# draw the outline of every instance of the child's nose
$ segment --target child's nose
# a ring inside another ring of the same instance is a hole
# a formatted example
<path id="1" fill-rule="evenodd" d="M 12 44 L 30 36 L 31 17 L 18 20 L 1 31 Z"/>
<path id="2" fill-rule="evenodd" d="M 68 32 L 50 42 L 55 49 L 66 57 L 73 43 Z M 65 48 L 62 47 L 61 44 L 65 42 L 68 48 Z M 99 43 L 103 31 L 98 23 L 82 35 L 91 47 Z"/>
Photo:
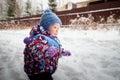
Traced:
<path id="1" fill-rule="evenodd" d="M 58 32 L 58 30 L 55 31 Z"/>

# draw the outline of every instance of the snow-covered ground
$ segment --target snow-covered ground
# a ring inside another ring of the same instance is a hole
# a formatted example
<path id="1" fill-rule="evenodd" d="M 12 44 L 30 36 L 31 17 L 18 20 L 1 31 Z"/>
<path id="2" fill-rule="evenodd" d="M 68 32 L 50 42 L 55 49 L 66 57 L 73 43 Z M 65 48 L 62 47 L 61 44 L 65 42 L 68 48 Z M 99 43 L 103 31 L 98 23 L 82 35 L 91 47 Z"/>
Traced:
<path id="1" fill-rule="evenodd" d="M 120 32 L 119 32 L 115 30 L 103 31 L 105 30 L 89 30 L 85 31 L 81 30 L 75 30 L 62 28 L 58 36 L 64 48 L 70 50 L 72 54 L 70 57 L 62 57 L 59 61 L 58 69 L 57 70 L 53 76 L 54 78 L 54 80 L 120 80 Z M 26 35 L 27 37 L 30 30 L 28 29 L 26 30 L 21 30 L 17 31 L 13 30 L 4 30 L 0 31 L 0 80 L 28 80 L 27 76 L 26 75 L 23 70 L 23 52 L 22 54 L 25 45 L 23 43 L 23 39 Z"/>

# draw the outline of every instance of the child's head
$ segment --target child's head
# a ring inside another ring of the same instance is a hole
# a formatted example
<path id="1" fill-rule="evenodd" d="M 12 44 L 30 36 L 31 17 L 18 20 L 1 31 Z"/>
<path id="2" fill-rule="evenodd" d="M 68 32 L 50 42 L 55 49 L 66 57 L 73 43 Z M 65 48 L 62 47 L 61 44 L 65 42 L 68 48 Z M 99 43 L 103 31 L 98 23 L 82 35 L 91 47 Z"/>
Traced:
<path id="1" fill-rule="evenodd" d="M 55 23 L 51 25 L 48 31 L 52 36 L 57 36 L 60 28 L 60 24 L 59 23 Z"/>
<path id="2" fill-rule="evenodd" d="M 56 36 L 58 33 L 58 31 L 60 27 L 62 24 L 62 23 L 58 16 L 49 9 L 47 9 L 47 11 L 46 9 L 40 19 L 40 26 L 41 26 L 51 34 L 51 35 Z"/>

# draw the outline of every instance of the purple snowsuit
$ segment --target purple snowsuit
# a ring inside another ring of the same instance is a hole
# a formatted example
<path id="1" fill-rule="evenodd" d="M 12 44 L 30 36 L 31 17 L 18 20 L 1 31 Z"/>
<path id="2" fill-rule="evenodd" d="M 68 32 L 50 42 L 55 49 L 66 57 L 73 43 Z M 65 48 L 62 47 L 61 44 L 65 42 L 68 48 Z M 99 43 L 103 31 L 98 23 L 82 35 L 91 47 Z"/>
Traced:
<path id="1" fill-rule="evenodd" d="M 62 47 L 61 49 L 61 45 L 57 37 L 52 36 L 45 31 L 44 30 L 41 26 L 37 25 L 35 25 L 32 29 L 30 33 L 30 37 L 25 38 L 24 41 L 25 45 L 26 44 L 23 54 L 24 52 L 24 68 L 25 72 L 29 75 L 39 74 L 43 72 L 47 72 L 51 73 L 51 74 L 55 72 L 56 69 L 58 64 L 58 60 L 61 56 L 61 55 L 65 56 L 69 56 L 70 54 L 70 52 L 69 51 L 65 51 Z"/>

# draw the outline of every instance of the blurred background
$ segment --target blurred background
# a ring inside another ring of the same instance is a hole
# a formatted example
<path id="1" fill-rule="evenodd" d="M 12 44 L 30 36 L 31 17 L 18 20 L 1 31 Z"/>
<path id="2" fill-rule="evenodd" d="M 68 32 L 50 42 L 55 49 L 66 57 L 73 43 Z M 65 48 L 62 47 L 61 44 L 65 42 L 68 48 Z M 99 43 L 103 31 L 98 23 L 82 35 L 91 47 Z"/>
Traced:
<path id="1" fill-rule="evenodd" d="M 88 25 L 90 25 L 94 26 L 93 29 L 97 29 L 98 27 L 101 23 L 104 24 L 102 27 L 107 29 L 112 28 L 107 25 L 110 24 L 119 25 L 120 21 L 120 4 L 119 6 L 120 1 L 118 0 L 43 0 L 6 0 L 0 0 L 0 29 L 17 28 L 22 28 L 20 29 L 31 27 L 35 24 L 39 23 L 40 17 L 42 13 L 45 9 L 49 8 L 59 16 L 63 23 L 63 26 L 66 27 L 78 27 L 82 29 L 87 29 L 92 28 Z M 101 28 L 100 26 L 99 28 Z"/>

